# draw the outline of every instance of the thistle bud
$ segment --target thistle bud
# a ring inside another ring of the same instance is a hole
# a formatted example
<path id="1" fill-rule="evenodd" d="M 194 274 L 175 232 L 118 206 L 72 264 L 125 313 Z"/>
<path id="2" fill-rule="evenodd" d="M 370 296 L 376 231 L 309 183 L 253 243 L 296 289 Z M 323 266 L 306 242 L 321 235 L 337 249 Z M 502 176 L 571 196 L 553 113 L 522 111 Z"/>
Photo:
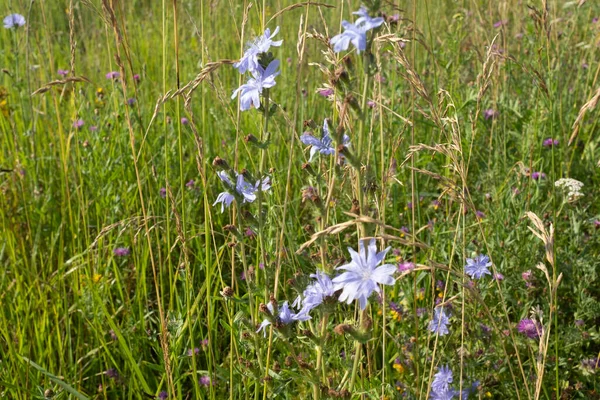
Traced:
<path id="1" fill-rule="evenodd" d="M 226 298 L 230 298 L 234 295 L 234 291 L 230 286 L 225 286 L 221 292 L 221 295 Z"/>
<path id="2" fill-rule="evenodd" d="M 230 168 L 227 162 L 218 156 L 214 158 L 212 165 L 217 168 L 224 169 L 228 169 Z"/>

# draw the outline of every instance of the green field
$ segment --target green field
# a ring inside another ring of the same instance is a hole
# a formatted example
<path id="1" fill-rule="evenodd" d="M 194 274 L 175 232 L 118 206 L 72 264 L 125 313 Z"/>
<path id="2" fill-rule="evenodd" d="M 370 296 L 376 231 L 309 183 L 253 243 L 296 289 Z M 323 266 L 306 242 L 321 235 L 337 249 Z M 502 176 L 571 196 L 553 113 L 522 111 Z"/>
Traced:
<path id="1" fill-rule="evenodd" d="M 0 165 L 0 399 L 600 399 L 600 113 L 600 3 L 593 0 L 363 0 L 256 0 L 3 0 L 0 9 Z"/>

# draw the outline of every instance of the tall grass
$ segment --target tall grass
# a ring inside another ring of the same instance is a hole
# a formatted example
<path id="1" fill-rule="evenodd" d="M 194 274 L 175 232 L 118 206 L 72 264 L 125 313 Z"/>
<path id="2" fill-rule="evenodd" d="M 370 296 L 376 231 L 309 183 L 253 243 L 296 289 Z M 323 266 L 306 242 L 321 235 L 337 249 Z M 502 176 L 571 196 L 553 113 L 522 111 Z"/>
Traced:
<path id="1" fill-rule="evenodd" d="M 0 6 L 2 15 L 18 12 L 27 18 L 24 28 L 0 30 L 0 205 L 0 398 L 178 398 L 237 399 L 297 398 L 428 399 L 435 394 L 431 385 L 442 365 L 454 372 L 452 387 L 474 399 L 598 399 L 600 291 L 598 272 L 600 245 L 597 102 L 598 97 L 600 6 L 593 2 L 446 1 L 366 2 L 387 21 L 369 36 L 368 50 L 335 53 L 328 40 L 340 32 L 342 20 L 353 21 L 360 2 L 220 1 L 11 0 Z M 308 321 L 286 325 L 275 319 L 264 335 L 255 331 L 269 312 L 302 294 L 317 269 L 334 276 L 361 239 L 376 237 L 379 250 L 391 246 L 385 262 L 413 266 L 395 273 L 396 283 L 373 296 L 365 310 L 330 299 Z M 230 93 L 246 81 L 231 65 L 243 55 L 247 42 L 278 25 L 283 45 L 270 50 L 282 63 L 276 86 L 263 93 L 261 110 L 241 111 Z M 214 202 L 224 187 L 216 172 L 231 169 L 254 179 L 269 175 L 273 187 L 248 205 L 235 202 L 223 212 Z M 335 154 L 311 156 L 300 135 L 308 131 L 319 138 L 325 119 L 336 146 Z M 464 272 L 466 260 L 480 254 L 489 255 L 492 275 L 475 281 Z M 449 335 L 438 335 L 427 329 L 437 307 L 450 311 Z M 568 177 L 583 182 L 583 197 L 571 199 L 553 182 Z M 522 320 L 531 320 L 536 332 L 522 330 Z M 120 78 L 105 77 L 113 70 Z"/>

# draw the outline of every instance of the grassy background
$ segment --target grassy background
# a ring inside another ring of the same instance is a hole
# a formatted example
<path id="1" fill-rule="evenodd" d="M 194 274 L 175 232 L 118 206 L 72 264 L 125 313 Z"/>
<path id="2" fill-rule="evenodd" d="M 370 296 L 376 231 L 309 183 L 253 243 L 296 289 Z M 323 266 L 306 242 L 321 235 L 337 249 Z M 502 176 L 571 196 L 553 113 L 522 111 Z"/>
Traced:
<path id="1" fill-rule="evenodd" d="M 396 258 L 442 268 L 408 275 L 386 291 L 386 299 L 403 305 L 403 315 L 393 316 L 385 302 L 368 307 L 373 339 L 365 345 L 353 396 L 425 398 L 435 366 L 448 364 L 468 382 L 481 381 L 476 398 L 600 398 L 593 368 L 583 368 L 580 361 L 599 356 L 599 229 L 597 112 L 592 109 L 581 122 L 578 136 L 567 146 L 579 110 L 598 89 L 599 4 L 555 1 L 531 2 L 532 10 L 522 1 L 404 1 L 380 5 L 386 15 L 400 14 L 398 24 L 386 24 L 378 34 L 408 39 L 404 53 L 429 95 L 423 97 L 398 60 L 399 46 L 382 40 L 373 44 L 372 55 L 379 69 L 370 76 L 362 72 L 367 62 L 352 52 L 349 62 L 331 56 L 317 34 L 332 37 L 360 3 L 327 1 L 336 7 L 301 6 L 276 15 L 293 1 L 265 1 L 249 6 L 240 1 L 108 1 L 86 0 L 33 2 L 9 0 L 0 7 L 3 16 L 16 11 L 27 17 L 26 28 L 0 31 L 0 132 L 0 167 L 11 171 L 0 174 L 0 394 L 17 399 L 52 397 L 150 398 L 165 390 L 172 398 L 329 398 L 328 389 L 346 389 L 355 343 L 332 333 L 336 324 L 360 319 L 354 306 L 338 306 L 328 320 L 322 317 L 302 326 L 328 341 L 316 346 L 300 331 L 291 340 L 271 332 L 266 340 L 252 332 L 261 319 L 257 306 L 275 292 L 278 300 L 293 300 L 317 267 L 329 271 L 349 258 L 345 247 L 356 247 L 361 231 L 354 228 L 324 237 L 298 255 L 296 251 L 313 233 L 346 220 L 360 186 L 367 186 L 362 213 L 396 228 L 407 226 L 406 243 L 390 240 Z M 245 42 L 259 35 L 266 26 L 281 27 L 282 46 L 273 50 L 282 71 L 269 95 L 278 107 L 267 123 L 271 140 L 266 152 L 243 139 L 249 133 L 261 138 L 264 120 L 256 110 L 240 113 L 230 95 L 244 80 L 231 65 L 221 65 L 206 77 L 189 97 L 171 96 L 158 106 L 157 100 L 194 80 L 210 62 L 239 58 Z M 371 99 L 377 104 L 363 113 L 351 112 L 344 126 L 363 168 L 360 173 L 322 157 L 311 163 L 313 174 L 302 168 L 309 154 L 298 139 L 308 120 L 338 119 L 345 94 L 352 94 L 360 105 Z M 246 207 L 256 218 L 211 206 L 222 188 L 211 162 L 216 155 L 250 172 L 269 171 L 274 187 L 263 203 Z M 550 298 L 545 277 L 534 265 L 544 261 L 544 247 L 528 230 L 527 210 L 555 227 L 553 279 L 563 273 L 556 299 Z M 497 285 L 489 277 L 472 288 L 461 273 L 465 258 L 477 253 L 488 254 L 505 280 Z M 427 319 L 438 296 L 453 302 L 452 334 L 439 340 L 427 333 Z M 542 309 L 550 339 L 545 348 L 515 332 L 515 326 L 534 306 Z M 585 197 L 570 205 L 552 183 L 563 176 L 583 181 Z M 317 93 L 341 68 L 349 75 L 350 84 L 337 87 L 335 104 Z M 301 195 L 310 184 L 326 199 L 324 215 Z M 455 149 L 409 153 L 410 145 L 456 145 Z M 537 354 L 544 354 L 542 391 L 535 395 Z M 86 80 L 45 85 L 60 78 L 58 68 Z M 367 234 L 399 233 L 364 223 Z M 534 270 L 534 286 L 527 288 L 520 274 Z M 548 137 L 559 139 L 560 145 L 546 149 L 541 142 Z M 109 71 L 125 72 L 123 81 L 104 78 Z M 227 301 L 220 293 L 227 285 L 236 293 Z M 123 258 L 112 253 L 119 246 L 132 250 Z M 531 171 L 545 172 L 546 180 L 531 180 Z M 211 376 L 214 386 L 198 383 L 201 376 Z M 495 109 L 498 117 L 486 119 L 482 112 Z M 241 235 L 223 227 L 233 223 Z M 493 328 L 483 334 L 480 322 Z M 303 362 L 285 360 L 292 354 Z M 81 118 L 84 127 L 72 127 Z"/>

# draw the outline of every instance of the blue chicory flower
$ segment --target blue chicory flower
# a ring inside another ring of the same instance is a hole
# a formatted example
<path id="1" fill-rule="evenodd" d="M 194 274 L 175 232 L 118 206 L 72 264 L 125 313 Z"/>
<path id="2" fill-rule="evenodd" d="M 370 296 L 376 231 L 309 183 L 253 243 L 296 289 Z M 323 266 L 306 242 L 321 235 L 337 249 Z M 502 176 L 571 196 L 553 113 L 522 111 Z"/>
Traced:
<path id="1" fill-rule="evenodd" d="M 334 295 L 335 291 L 334 285 L 329 275 L 317 270 L 315 274 L 311 274 L 310 277 L 316 279 L 313 283 L 309 284 L 304 291 L 302 297 L 299 295 L 292 306 L 298 307 L 302 302 L 302 308 L 300 313 L 308 314 L 313 309 L 322 304 L 325 299 Z"/>
<path id="2" fill-rule="evenodd" d="M 26 23 L 25 17 L 23 15 L 16 13 L 4 17 L 3 21 L 5 30 L 6 29 L 12 29 L 21 27 L 25 25 Z"/>
<path id="3" fill-rule="evenodd" d="M 290 309 L 287 301 L 285 301 L 279 309 L 279 314 L 277 318 L 282 324 L 287 325 L 295 321 L 306 321 L 312 318 L 302 311 L 298 313 L 293 313 Z M 266 327 L 272 324 L 270 320 L 266 319 L 260 324 L 257 333 L 263 330 L 265 337 L 266 335 Z M 272 304 L 268 302 L 267 307 L 272 314 L 274 313 L 274 309 Z"/>
<path id="4" fill-rule="evenodd" d="M 488 268 L 493 264 L 489 261 L 489 257 L 484 255 L 479 255 L 473 259 L 467 258 L 467 265 L 465 265 L 465 273 L 469 275 L 473 279 L 479 279 L 483 277 L 483 275 L 492 275 Z"/>
<path id="5" fill-rule="evenodd" d="M 448 327 L 449 323 L 449 316 L 445 312 L 444 307 L 440 307 L 435 309 L 433 318 L 429 323 L 428 330 L 441 336 L 443 336 L 449 333 Z"/>
<path id="6" fill-rule="evenodd" d="M 392 276 L 397 267 L 391 264 L 386 264 L 376 267 L 384 260 L 386 253 L 391 249 L 389 247 L 378 253 L 375 239 L 371 239 L 368 245 L 368 250 L 365 249 L 364 240 L 359 241 L 359 253 L 351 248 L 348 248 L 352 261 L 336 269 L 342 269 L 346 271 L 332 280 L 335 291 L 343 289 L 338 301 L 349 304 L 354 300 L 358 300 L 361 310 L 365 310 L 369 296 L 374 292 L 380 293 L 380 289 L 378 284 L 392 285 L 396 282 Z"/>
<path id="7" fill-rule="evenodd" d="M 434 375 L 434 379 L 431 385 L 432 391 L 440 391 L 448 388 L 453 381 L 453 373 L 449 368 L 447 364 L 446 366 L 442 366 L 438 368 L 438 372 Z"/>
<path id="8" fill-rule="evenodd" d="M 343 21 L 342 26 L 345 31 L 333 37 L 330 41 L 334 48 L 333 47 L 334 52 L 338 53 L 344 51 L 348 49 L 350 43 L 352 43 L 357 50 L 358 54 L 362 51 L 366 50 L 366 31 L 364 31 L 359 27 L 347 21 Z"/>
<path id="9" fill-rule="evenodd" d="M 342 21 L 342 27 L 344 28 L 344 32 L 335 36 L 331 39 L 331 43 L 334 47 L 334 52 L 337 53 L 348 49 L 350 43 L 352 43 L 357 50 L 358 53 L 365 50 L 367 42 L 366 37 L 366 32 L 383 24 L 384 20 L 382 17 L 372 18 L 369 16 L 365 7 L 361 7 L 358 12 L 354 12 L 355 15 L 359 15 L 359 17 L 354 24 L 346 21 Z"/>
<path id="10" fill-rule="evenodd" d="M 282 45 L 283 40 L 275 41 L 271 40 L 279 31 L 279 27 L 276 28 L 272 35 L 269 28 L 265 29 L 264 34 L 260 36 L 252 43 L 250 43 L 239 62 L 232 64 L 242 74 L 247 71 L 251 72 L 257 70 L 260 65 L 258 61 L 258 55 L 262 53 L 267 53 L 270 47 L 273 46 L 277 47 Z"/>
<path id="11" fill-rule="evenodd" d="M 230 191 L 232 191 L 241 197 L 243 203 L 251 203 L 257 198 L 256 191 L 268 191 L 271 187 L 271 182 L 269 177 L 265 177 L 262 179 L 257 181 L 254 185 L 246 181 L 243 174 L 237 174 L 235 185 L 229 176 L 226 171 L 218 171 L 217 174 Z M 217 203 L 221 203 L 221 212 L 235 200 L 235 196 L 228 191 L 224 191 L 219 194 L 213 205 L 214 207 Z"/>
<path id="12" fill-rule="evenodd" d="M 381 26 L 384 22 L 384 17 L 379 17 L 373 18 L 369 16 L 367 9 L 362 5 L 357 12 L 353 12 L 354 15 L 358 15 L 359 17 L 355 22 L 355 26 L 359 26 L 366 31 Z"/>
<path id="13" fill-rule="evenodd" d="M 442 390 L 436 391 L 432 391 L 430 396 L 430 400 L 452 400 L 459 393 L 453 389 L 449 387 Z"/>
<path id="14" fill-rule="evenodd" d="M 314 155 L 318 152 L 325 155 L 330 155 L 335 153 L 335 148 L 333 145 L 333 141 L 331 137 L 328 125 L 326 119 L 323 124 L 323 134 L 321 140 L 308 133 L 301 134 L 300 140 L 306 145 L 311 145 L 310 156 L 309 161 L 312 161 Z M 347 135 L 344 135 L 342 144 L 346 146 L 349 143 L 350 139 Z"/>
<path id="15" fill-rule="evenodd" d="M 276 84 L 275 79 L 281 72 L 276 70 L 279 66 L 279 60 L 273 60 L 264 70 L 259 64 L 256 69 L 251 71 L 253 76 L 247 82 L 234 91 L 231 97 L 232 99 L 240 95 L 240 110 L 242 111 L 249 110 L 252 105 L 256 108 L 260 108 L 260 94 L 262 94 L 263 89 L 272 87 Z"/>

